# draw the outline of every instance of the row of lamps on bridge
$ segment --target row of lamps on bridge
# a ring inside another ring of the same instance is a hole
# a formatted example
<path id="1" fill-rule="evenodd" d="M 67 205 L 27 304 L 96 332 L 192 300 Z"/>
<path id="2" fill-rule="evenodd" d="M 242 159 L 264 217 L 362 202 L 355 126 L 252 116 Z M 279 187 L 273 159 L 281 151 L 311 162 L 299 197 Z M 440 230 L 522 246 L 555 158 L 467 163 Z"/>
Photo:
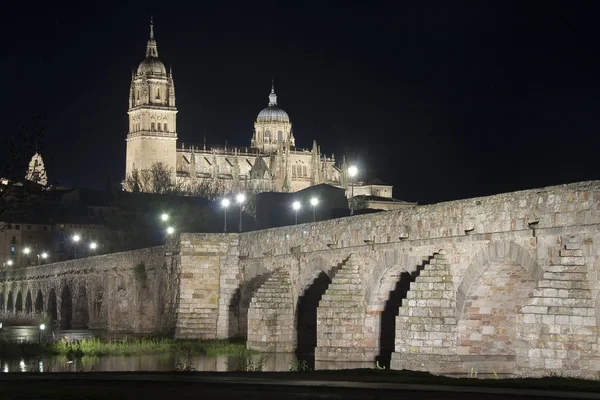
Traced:
<path id="1" fill-rule="evenodd" d="M 239 232 L 242 232 L 242 217 L 243 205 L 246 200 L 244 193 L 238 193 L 235 198 L 236 202 L 239 206 Z M 224 225 L 223 232 L 227 233 L 227 208 L 231 205 L 231 201 L 228 197 L 221 200 L 221 206 L 224 211 Z M 348 174 L 351 179 L 351 200 L 354 196 L 354 185 L 352 181 L 358 174 L 358 169 L 355 165 L 348 168 Z M 295 224 L 298 224 L 298 212 L 301 210 L 302 206 L 301 202 L 296 200 L 292 202 L 291 207 L 295 215 Z M 313 222 L 316 222 L 316 208 L 319 203 L 319 199 L 313 196 L 310 200 L 310 204 L 313 210 Z M 354 215 L 353 199 L 350 203 L 350 214 Z"/>
<path id="2" fill-rule="evenodd" d="M 239 193 L 235 196 L 235 200 L 239 207 L 239 232 L 243 231 L 243 220 L 242 216 L 243 206 L 246 200 L 245 193 Z M 227 233 L 227 210 L 231 203 L 230 198 L 222 198 L 221 205 L 224 211 L 224 226 L 223 231 Z M 298 224 L 298 213 L 302 207 L 301 201 L 292 201 L 291 207 L 295 215 L 295 224 Z M 310 200 L 310 204 L 313 210 L 313 222 L 316 222 L 316 208 L 319 203 L 319 199 L 313 196 Z M 77 234 L 73 234 L 72 240 L 75 244 L 75 258 L 77 258 L 78 245 L 81 240 L 81 236 Z M 348 168 L 348 174 L 351 180 L 358 175 L 358 169 L 355 165 Z M 175 231 L 174 226 L 168 225 L 165 229 L 164 241 L 166 242 L 167 236 L 173 235 Z M 166 213 L 162 213 L 160 217 L 161 221 L 165 224 L 169 223 L 170 216 Z M 50 255 L 45 251 L 38 255 L 38 259 L 45 261 Z M 98 246 L 96 242 L 92 241 L 89 245 L 90 250 L 96 250 Z M 24 247 L 23 252 L 28 257 L 32 250 L 28 247 Z M 350 201 L 350 214 L 353 215 L 354 213 L 353 201 Z M 354 186 L 351 181 L 351 200 L 354 196 Z M 13 261 L 10 259 L 5 263 L 9 266 L 13 266 Z"/>
<path id="3" fill-rule="evenodd" d="M 75 258 L 77 258 L 78 245 L 81 240 L 81 236 L 77 234 L 74 234 L 71 239 L 75 244 Z M 49 257 L 49 252 L 44 251 L 37 255 L 38 262 L 44 263 Z M 30 256 L 32 249 L 28 246 L 23 249 L 23 252 L 28 259 Z M 89 243 L 89 249 L 93 251 L 98 248 L 98 244 L 94 241 Z M 6 261 L 6 266 L 12 266 L 14 262 L 10 259 Z"/>

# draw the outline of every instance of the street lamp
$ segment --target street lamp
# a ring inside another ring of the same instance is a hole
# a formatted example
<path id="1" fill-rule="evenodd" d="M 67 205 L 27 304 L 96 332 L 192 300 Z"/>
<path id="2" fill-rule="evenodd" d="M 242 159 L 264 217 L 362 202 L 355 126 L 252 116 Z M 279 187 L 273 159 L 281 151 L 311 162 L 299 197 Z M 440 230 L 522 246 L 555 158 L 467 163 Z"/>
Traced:
<path id="1" fill-rule="evenodd" d="M 224 228 L 223 232 L 226 233 L 227 233 L 227 209 L 230 204 L 230 200 L 228 198 L 224 198 L 221 202 L 221 205 L 224 210 Z"/>
<path id="2" fill-rule="evenodd" d="M 9 266 L 12 266 L 13 264 L 13 263 L 12 259 L 10 259 L 5 263 Z"/>
<path id="3" fill-rule="evenodd" d="M 297 224 L 298 218 L 298 211 L 299 211 L 301 207 L 301 203 L 299 201 L 295 201 L 292 203 L 292 207 L 295 212 L 295 224 Z"/>
<path id="4" fill-rule="evenodd" d="M 32 250 L 28 247 L 25 247 L 23 250 L 23 252 L 26 256 L 26 261 L 27 259 L 26 265 L 28 266 L 30 263 L 29 255 L 31 251 Z"/>
<path id="5" fill-rule="evenodd" d="M 74 258 L 77 258 L 78 246 L 78 244 L 81 239 L 80 235 L 76 234 L 74 234 L 72 238 L 75 244 L 75 251 Z"/>
<path id="6" fill-rule="evenodd" d="M 244 194 L 243 193 L 239 193 L 236 197 L 236 201 L 239 205 L 240 209 L 239 224 L 239 231 L 241 234 L 242 230 L 242 215 L 243 203 L 244 203 L 246 199 Z"/>
<path id="7" fill-rule="evenodd" d="M 175 231 L 174 227 L 170 226 L 166 228 L 164 238 L 164 244 L 166 245 L 167 240 L 167 236 L 173 235 L 173 234 Z"/>
<path id="8" fill-rule="evenodd" d="M 169 219 L 169 215 L 165 213 L 164 212 L 161 216 L 161 220 L 164 222 L 168 221 Z"/>
<path id="9" fill-rule="evenodd" d="M 350 213 L 350 216 L 354 214 L 354 185 L 353 179 L 350 180 L 351 190 Z M 357 176 L 358 172 L 358 168 L 355 166 L 350 166 L 348 169 L 348 174 L 350 178 L 353 178 Z"/>
<path id="10" fill-rule="evenodd" d="M 91 250 L 96 250 L 97 248 L 97 243 L 95 242 L 91 242 L 89 246 Z"/>
<path id="11" fill-rule="evenodd" d="M 310 199 L 310 203 L 313 209 L 313 222 L 317 221 L 316 220 L 316 206 L 318 205 L 319 201 L 319 199 L 315 197 L 314 197 Z"/>
<path id="12" fill-rule="evenodd" d="M 45 324 L 40 324 L 39 327 L 39 343 L 43 342 L 42 341 L 42 331 L 46 330 L 45 329 Z"/>

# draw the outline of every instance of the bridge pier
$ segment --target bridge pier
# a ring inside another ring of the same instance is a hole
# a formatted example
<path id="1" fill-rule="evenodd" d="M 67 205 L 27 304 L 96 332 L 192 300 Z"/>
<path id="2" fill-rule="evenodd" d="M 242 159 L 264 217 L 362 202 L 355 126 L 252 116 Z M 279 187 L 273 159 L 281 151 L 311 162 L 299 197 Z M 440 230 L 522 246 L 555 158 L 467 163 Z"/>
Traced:
<path id="1" fill-rule="evenodd" d="M 337 272 L 335 277 L 320 301 L 317 311 L 317 346 L 315 350 L 315 361 L 374 361 L 378 351 L 375 338 L 369 334 L 369 330 L 365 323 L 366 316 L 365 295 L 365 290 L 362 278 L 363 274 L 357 257 L 353 254 Z"/>
<path id="2" fill-rule="evenodd" d="M 456 353 L 457 329 L 455 290 L 447 256 L 443 254 L 436 254 L 429 264 L 410 285 L 410 289 L 399 310 L 399 314 L 396 320 L 396 329 L 395 352 L 392 353 L 391 364 L 392 369 L 405 369 L 434 372 L 440 372 L 461 371 L 461 361 Z"/>
<path id="3" fill-rule="evenodd" d="M 285 267 L 274 272 L 271 276 L 257 291 L 251 300 L 248 312 L 248 329 L 247 348 L 267 352 L 293 352 L 296 347 L 296 336 L 294 316 L 294 309 L 289 270 Z"/>

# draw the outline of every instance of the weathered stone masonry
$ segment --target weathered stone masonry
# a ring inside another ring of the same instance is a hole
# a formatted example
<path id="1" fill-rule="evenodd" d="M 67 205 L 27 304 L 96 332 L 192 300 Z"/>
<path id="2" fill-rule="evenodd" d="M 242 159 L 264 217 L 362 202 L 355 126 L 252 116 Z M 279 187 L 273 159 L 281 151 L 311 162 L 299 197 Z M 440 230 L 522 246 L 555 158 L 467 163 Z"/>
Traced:
<path id="1" fill-rule="evenodd" d="M 176 294 L 178 290 L 176 276 L 178 257 L 172 257 L 172 252 L 164 246 L 126 252 L 109 254 L 57 263 L 0 272 L 0 307 L 6 310 L 17 311 L 35 311 L 48 313 L 64 328 L 88 328 L 107 329 L 113 331 L 139 333 L 170 332 L 175 323 L 174 317 Z M 24 299 L 31 299 L 31 307 L 18 307 L 17 300 L 20 296 Z"/>
<path id="2" fill-rule="evenodd" d="M 541 375 L 550 371 L 594 377 L 600 367 L 597 333 L 598 270 L 600 266 L 600 182 L 586 182 L 417 207 L 413 209 L 360 216 L 240 234 L 212 235 L 183 234 L 181 240 L 182 295 L 177 320 L 178 337 L 247 337 L 250 348 L 291 350 L 316 327 L 315 358 L 322 361 L 351 360 L 374 361 L 392 341 L 391 367 L 461 373 L 473 367 L 480 372 L 515 372 Z M 302 301 L 311 291 L 316 309 L 302 309 Z M 318 282 L 327 282 L 316 295 L 312 293 Z M 389 307 L 400 293 L 397 308 Z M 395 324 L 389 324 L 389 312 Z M 400 294 L 403 280 L 405 293 Z"/>
<path id="3" fill-rule="evenodd" d="M 158 247 L 0 273 L 0 307 L 12 310 L 44 310 L 54 315 L 64 326 L 105 328 L 133 332 L 174 332 L 175 338 L 246 338 L 249 347 L 261 350 L 312 352 L 318 362 L 383 360 L 392 367 L 439 372 L 517 372 L 530 375 L 556 373 L 597 377 L 600 366 L 598 335 L 600 248 L 600 182 L 585 182 L 471 199 L 240 234 L 182 234 L 172 248 Z M 144 263 L 144 274 L 135 266 Z"/>

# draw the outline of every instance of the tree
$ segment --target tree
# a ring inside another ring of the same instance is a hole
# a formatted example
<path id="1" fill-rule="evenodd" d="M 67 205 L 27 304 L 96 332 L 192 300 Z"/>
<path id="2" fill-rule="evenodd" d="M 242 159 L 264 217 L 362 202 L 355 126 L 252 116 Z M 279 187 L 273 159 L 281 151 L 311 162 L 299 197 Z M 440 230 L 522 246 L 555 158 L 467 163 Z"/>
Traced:
<path id="1" fill-rule="evenodd" d="M 126 177 L 124 184 L 124 190 L 132 192 L 167 194 L 180 194 L 182 191 L 181 184 L 177 179 L 173 179 L 174 174 L 172 168 L 168 168 L 163 163 L 159 162 L 151 165 L 150 169 L 145 169 L 141 170 L 133 169 L 131 173 Z"/>

